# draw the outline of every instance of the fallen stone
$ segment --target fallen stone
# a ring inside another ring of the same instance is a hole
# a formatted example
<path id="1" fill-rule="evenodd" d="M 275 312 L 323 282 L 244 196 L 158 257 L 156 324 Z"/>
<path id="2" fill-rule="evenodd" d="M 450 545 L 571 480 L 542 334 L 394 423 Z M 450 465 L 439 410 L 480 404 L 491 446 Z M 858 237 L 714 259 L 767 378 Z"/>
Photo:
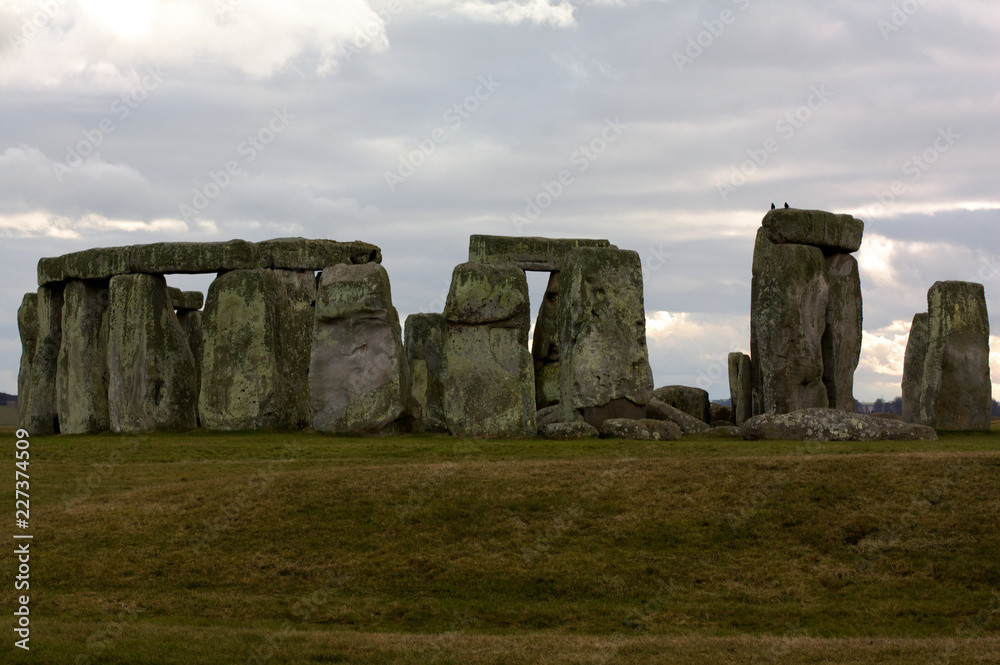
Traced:
<path id="1" fill-rule="evenodd" d="M 63 288 L 61 284 L 56 285 L 39 287 L 37 297 L 38 335 L 35 354 L 31 364 L 30 382 L 31 386 L 29 410 L 29 422 L 28 431 L 33 435 L 45 435 L 59 433 L 57 388 L 58 360 L 62 336 L 62 322 Z"/>
<path id="2" fill-rule="evenodd" d="M 856 403 L 853 394 L 854 374 L 860 358 L 862 342 L 862 320 L 863 316 L 862 293 L 857 260 L 849 254 L 834 254 L 825 258 L 826 268 L 825 277 L 829 290 L 824 333 L 822 339 L 822 351 L 824 367 L 823 381 L 826 387 L 829 407 L 854 412 Z"/>
<path id="3" fill-rule="evenodd" d="M 709 422 L 710 427 L 714 429 L 721 427 L 727 427 L 734 424 L 729 420 L 717 419 L 719 420 L 713 420 Z"/>
<path id="4" fill-rule="evenodd" d="M 65 284 L 62 314 L 62 341 L 58 360 L 56 389 L 60 433 L 69 434 L 94 433 L 106 431 L 110 428 L 108 396 L 109 384 L 107 347 L 108 337 L 108 306 L 109 288 L 106 282 L 72 280 Z"/>
<path id="5" fill-rule="evenodd" d="M 682 431 L 679 425 L 667 420 L 661 420 L 644 418 L 635 421 L 645 428 L 649 434 L 650 439 L 662 441 L 673 441 L 682 439 Z"/>
<path id="6" fill-rule="evenodd" d="M 610 418 L 603 421 L 600 431 L 601 438 L 612 438 L 636 440 L 648 440 L 652 438 L 648 429 L 637 420 L 621 418 Z"/>
<path id="7" fill-rule="evenodd" d="M 444 391 L 441 379 L 445 338 L 447 327 L 443 314 L 433 313 L 410 314 L 405 321 L 405 352 L 409 365 L 410 383 L 410 413 L 414 420 L 414 426 L 417 431 L 442 432 L 447 430 L 444 417 Z"/>
<path id="8" fill-rule="evenodd" d="M 870 441 L 893 440 L 936 440 L 937 436 L 933 428 L 852 413 L 837 409 L 818 408 L 800 410 L 785 414 L 762 414 L 751 418 L 739 427 L 743 437 L 748 440 L 771 439 L 813 441 Z"/>
<path id="9" fill-rule="evenodd" d="M 924 312 L 915 314 L 912 321 L 905 350 L 903 371 L 901 383 L 902 401 L 902 417 L 904 421 L 914 423 L 921 422 L 921 393 L 923 385 L 924 364 L 926 360 L 930 334 L 928 313 Z"/>
<path id="10" fill-rule="evenodd" d="M 167 287 L 174 309 L 179 311 L 184 310 L 201 310 L 204 304 L 204 296 L 201 292 L 195 291 L 186 291 L 173 287 Z"/>
<path id="11" fill-rule="evenodd" d="M 710 403 L 708 391 L 698 388 L 676 385 L 672 385 L 654 389 L 652 397 L 672 406 L 706 423 L 710 422 Z"/>
<path id="12" fill-rule="evenodd" d="M 732 409 L 731 407 L 714 403 L 709 403 L 709 417 L 708 422 L 711 424 L 717 422 L 723 422 L 727 424 L 733 424 Z"/>
<path id="13" fill-rule="evenodd" d="M 358 435 L 388 433 L 405 414 L 409 403 L 409 377 L 398 314 L 392 304 L 389 278 L 383 266 L 375 262 L 356 265 L 336 265 L 323 270 L 316 299 L 315 324 L 309 374 L 309 397 L 314 429 L 321 432 Z"/>
<path id="14" fill-rule="evenodd" d="M 110 281 L 108 301 L 108 363 L 109 381 L 108 398 L 110 426 L 113 431 L 120 433 L 168 429 L 189 429 L 196 426 L 197 390 L 194 359 L 185 335 L 172 309 L 165 280 L 162 275 L 136 274 L 115 276 Z"/>
<path id="15" fill-rule="evenodd" d="M 742 439 L 743 435 L 739 427 L 731 424 L 721 425 L 713 426 L 708 432 L 710 436 L 729 438 L 735 438 Z"/>
<path id="16" fill-rule="evenodd" d="M 785 209 L 779 208 L 768 212 L 763 219 L 762 226 L 771 242 L 777 244 L 797 244 L 814 246 L 829 252 L 855 252 L 860 248 L 864 229 L 864 222 L 846 214 L 837 214 L 816 210 Z"/>
<path id="17" fill-rule="evenodd" d="M 537 410 L 536 417 L 537 425 L 540 431 L 546 425 L 560 422 L 562 415 L 561 405 L 555 404 Z"/>
<path id="18" fill-rule="evenodd" d="M 479 235 L 470 235 L 469 262 L 492 264 L 509 263 L 517 266 L 523 270 L 544 271 L 559 271 L 566 256 L 570 251 L 578 247 L 593 247 L 604 248 L 613 247 L 607 239 L 554 239 L 539 237 L 520 237 Z"/>
<path id="19" fill-rule="evenodd" d="M 33 292 L 24 295 L 18 311 L 17 319 L 22 351 L 18 376 L 18 428 L 30 429 L 31 381 L 31 367 L 37 348 L 39 333 L 38 300 L 38 294 Z"/>
<path id="20" fill-rule="evenodd" d="M 653 398 L 646 404 L 646 410 L 647 418 L 670 421 L 678 425 L 684 434 L 695 434 L 707 432 L 710 428 L 708 424 L 690 415 L 657 399 Z"/>
<path id="21" fill-rule="evenodd" d="M 731 352 L 728 357 L 729 381 L 733 417 L 733 421 L 737 426 L 753 415 L 751 371 L 751 357 L 741 352 Z"/>
<path id="22" fill-rule="evenodd" d="M 597 438 L 600 432 L 588 423 L 581 421 L 576 422 L 559 422 L 547 424 L 541 427 L 541 434 L 545 439 L 570 440 L 590 438 Z"/>

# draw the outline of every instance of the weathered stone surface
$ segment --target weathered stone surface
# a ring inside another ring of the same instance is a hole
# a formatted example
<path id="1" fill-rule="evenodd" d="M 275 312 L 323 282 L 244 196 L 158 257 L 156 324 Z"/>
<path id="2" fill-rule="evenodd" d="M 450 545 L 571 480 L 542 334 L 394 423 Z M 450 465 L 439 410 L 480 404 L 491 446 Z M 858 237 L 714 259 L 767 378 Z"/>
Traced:
<path id="1" fill-rule="evenodd" d="M 681 429 L 684 434 L 695 434 L 707 432 L 710 428 L 708 424 L 690 415 L 655 398 L 651 398 L 645 407 L 647 417 L 652 419 L 665 420 L 676 423 Z"/>
<path id="2" fill-rule="evenodd" d="M 709 433 L 711 436 L 742 439 L 743 437 L 742 433 L 739 427 L 731 424 L 729 425 L 722 425 L 714 426 L 710 429 Z"/>
<path id="3" fill-rule="evenodd" d="M 127 274 L 130 270 L 127 247 L 114 247 L 110 248 L 94 248 L 68 254 L 58 257 L 40 259 L 37 265 L 38 283 L 41 286 L 70 279 L 107 279 L 114 275 Z"/>
<path id="4" fill-rule="evenodd" d="M 839 252 L 855 252 L 860 248 L 864 229 L 864 222 L 846 214 L 838 214 L 822 211 L 778 208 L 767 213 L 763 219 L 762 225 L 770 241 L 777 244 L 798 244 L 814 246 L 828 251 Z"/>
<path id="5" fill-rule="evenodd" d="M 341 434 L 374 434 L 384 432 L 405 415 L 409 402 L 409 381 L 407 357 L 403 347 L 398 313 L 392 304 L 389 278 L 384 268 L 376 262 L 355 265 L 337 265 L 323 269 L 316 301 L 315 322 L 309 373 L 309 395 L 313 426 L 317 431 Z"/>
<path id="6" fill-rule="evenodd" d="M 233 240 L 226 242 L 200 243 L 169 242 L 130 246 L 125 249 L 128 259 L 129 272 L 134 273 L 165 274 L 174 273 L 206 273 L 255 268 L 258 261 L 259 252 L 254 244 L 243 240 Z"/>
<path id="7" fill-rule="evenodd" d="M 309 239 L 296 237 L 266 240 L 256 244 L 260 254 L 259 267 L 266 268 L 297 270 L 321 270 L 329 266 L 340 264 L 348 264 L 381 263 L 382 257 L 380 247 L 360 241 L 344 242 L 322 239 Z"/>
<path id="8" fill-rule="evenodd" d="M 536 434 L 536 424 L 533 361 L 527 347 L 528 321 L 528 290 L 524 272 L 512 265 L 487 265 L 466 263 L 455 268 L 445 311 L 447 330 L 442 380 L 444 388 L 445 419 L 451 433 L 457 436 L 526 436 Z"/>
<path id="9" fill-rule="evenodd" d="M 419 431 L 447 431 L 444 416 L 444 393 L 441 378 L 445 339 L 447 328 L 443 314 L 434 313 L 410 314 L 405 321 L 405 352 L 409 364 L 410 382 L 410 413 L 414 420 L 414 426 Z"/>
<path id="10" fill-rule="evenodd" d="M 676 385 L 672 385 L 655 389 L 652 393 L 652 397 L 672 406 L 706 423 L 710 422 L 709 406 L 710 402 L 708 391 L 698 388 Z"/>
<path id="11" fill-rule="evenodd" d="M 711 424 L 718 422 L 724 422 L 731 425 L 734 422 L 731 407 L 714 403 L 709 403 L 709 416 L 708 423 Z"/>
<path id="12" fill-rule="evenodd" d="M 103 281 L 91 281 L 71 280 L 65 286 L 62 313 L 62 341 L 58 360 L 56 389 L 60 432 L 66 434 L 101 432 L 110 429 L 108 399 L 109 381 L 107 360 L 108 320 L 108 283 Z"/>
<path id="13" fill-rule="evenodd" d="M 902 392 L 902 419 L 908 422 L 920 422 L 920 412 L 921 394 L 923 383 L 924 364 L 926 360 L 930 334 L 928 313 L 916 313 L 911 324 L 904 356 L 904 363 L 901 386 Z"/>
<path id="14" fill-rule="evenodd" d="M 557 318 L 559 355 L 560 399 L 566 421 L 580 420 L 581 416 L 597 427 L 603 414 L 599 408 L 617 400 L 627 400 L 637 407 L 643 407 L 650 399 L 653 383 L 646 342 L 641 265 L 637 252 L 606 248 L 576 248 L 566 253 L 560 275 L 560 291 Z"/>
<path id="15" fill-rule="evenodd" d="M 880 418 L 874 418 L 837 409 L 811 408 L 784 414 L 763 414 L 752 417 L 739 427 L 744 438 L 749 440 L 774 439 L 813 441 L 868 441 L 891 440 L 936 440 L 937 436 L 933 428 Z"/>
<path id="16" fill-rule="evenodd" d="M 308 373 L 316 295 L 314 275 L 310 272 L 253 269 L 228 271 L 212 282 L 201 321 L 203 330 L 199 415 L 203 428 L 217 430 L 244 430 L 304 427 L 309 422 L 308 399 Z"/>
<path id="17" fill-rule="evenodd" d="M 540 430 L 543 437 L 547 439 L 566 440 L 572 440 L 588 438 L 597 438 L 599 434 L 598 430 L 586 422 L 579 421 L 575 422 L 560 422 L 552 423 L 541 426 Z"/>
<path id="18" fill-rule="evenodd" d="M 822 339 L 822 351 L 824 367 L 823 381 L 826 387 L 829 407 L 854 412 L 853 379 L 861 354 L 863 309 L 861 286 L 857 261 L 852 255 L 839 253 L 827 256 L 825 260 L 826 266 L 825 277 L 829 290 L 824 333 Z"/>
<path id="19" fill-rule="evenodd" d="M 991 387 L 989 363 L 989 320 L 983 284 L 953 281 L 941 281 L 935 283 L 928 292 L 928 338 L 917 421 L 940 430 L 990 430 Z"/>
<path id="20" fill-rule="evenodd" d="M 631 419 L 621 418 L 610 418 L 603 421 L 601 425 L 600 432 L 601 438 L 615 438 L 635 440 L 648 440 L 652 438 L 649 431 L 640 421 Z"/>
<path id="21" fill-rule="evenodd" d="M 682 431 L 679 425 L 668 420 L 661 420 L 644 418 L 635 421 L 645 428 L 649 434 L 650 439 L 662 441 L 673 441 L 682 439 Z"/>
<path id="22" fill-rule="evenodd" d="M 195 291 L 186 291 L 173 287 L 168 287 L 168 292 L 170 295 L 173 306 L 175 310 L 201 310 L 204 304 L 204 296 L 201 292 Z"/>
<path id="23" fill-rule="evenodd" d="M 195 362 L 195 384 L 198 388 L 199 394 L 199 399 L 196 403 L 196 413 L 198 426 L 201 426 L 200 409 L 201 371 L 204 353 L 204 343 L 203 312 L 196 310 L 182 310 L 177 312 L 178 321 L 184 333 Z"/>
<path id="24" fill-rule="evenodd" d="M 786 413 L 804 408 L 824 408 L 828 406 L 828 393 L 823 381 L 824 371 L 822 345 L 829 295 L 825 274 L 826 265 L 823 253 L 819 248 L 798 244 L 771 244 L 761 230 L 758 234 L 753 263 L 751 323 L 752 372 L 759 399 L 759 411 L 763 413 Z"/>
<path id="25" fill-rule="evenodd" d="M 470 235 L 469 262 L 476 263 L 509 263 L 517 266 L 524 270 L 545 271 L 559 271 L 568 252 L 578 247 L 591 247 L 604 248 L 613 247 L 607 239 L 554 239 L 539 237 L 516 237 L 506 236 Z"/>
<path id="26" fill-rule="evenodd" d="M 523 328 L 523 346 L 527 348 L 529 305 L 527 282 L 523 271 L 513 265 L 493 265 L 466 263 L 455 266 L 445 308 L 444 315 L 448 323 L 470 325 L 489 324 L 496 326 Z"/>
<path id="27" fill-rule="evenodd" d="M 116 432 L 131 432 L 161 429 L 188 429 L 196 426 L 196 411 L 197 391 L 194 360 L 185 335 L 171 306 L 165 279 L 161 275 L 136 274 L 113 277 L 110 282 L 108 312 L 108 364 L 109 380 L 108 403 L 111 429 Z"/>
<path id="28" fill-rule="evenodd" d="M 536 410 L 536 420 L 540 432 L 546 425 L 560 422 L 562 415 L 562 410 L 560 405 L 556 404 Z"/>
<path id="29" fill-rule="evenodd" d="M 552 272 L 550 276 L 539 310 L 535 325 L 531 351 L 534 363 L 536 404 L 539 409 L 546 407 L 559 402 L 559 358 L 557 320 L 559 281 L 559 272 Z"/>
<path id="30" fill-rule="evenodd" d="M 56 394 L 58 359 L 62 335 L 62 321 L 63 289 L 61 284 L 57 285 L 38 287 L 37 298 L 38 333 L 35 353 L 31 364 L 30 379 L 31 386 L 28 425 L 28 431 L 33 435 L 42 435 L 59 433 L 57 394 Z"/>
<path id="31" fill-rule="evenodd" d="M 751 357 L 741 352 L 731 352 L 728 357 L 729 381 L 733 419 L 734 423 L 738 425 L 753 415 L 751 372 Z"/>
<path id="32" fill-rule="evenodd" d="M 17 321 L 22 350 L 18 378 L 18 428 L 29 428 L 31 424 L 30 419 L 31 392 L 31 367 L 36 352 L 39 333 L 38 304 L 38 293 L 26 293 L 23 298 L 21 305 L 18 310 Z"/>

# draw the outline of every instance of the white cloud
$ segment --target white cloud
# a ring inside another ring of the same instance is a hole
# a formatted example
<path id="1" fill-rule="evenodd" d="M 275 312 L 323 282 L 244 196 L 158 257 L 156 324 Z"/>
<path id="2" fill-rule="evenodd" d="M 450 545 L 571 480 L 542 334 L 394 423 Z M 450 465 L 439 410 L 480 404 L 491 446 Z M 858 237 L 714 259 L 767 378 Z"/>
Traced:
<path id="1" fill-rule="evenodd" d="M 41 236 L 54 238 L 73 239 L 110 232 L 135 232 L 185 234 L 191 230 L 183 220 L 166 218 L 147 221 L 122 219 L 112 219 L 96 214 L 89 214 L 73 218 L 37 211 L 28 213 L 5 215 L 0 215 L 0 236 L 37 237 Z"/>
<path id="2" fill-rule="evenodd" d="M 560 0 L 554 4 L 550 4 L 549 0 L 505 0 L 493 3 L 482 0 L 465 0 L 451 9 L 453 13 L 481 22 L 516 25 L 526 22 L 563 28 L 575 25 L 574 6 L 565 0 Z"/>

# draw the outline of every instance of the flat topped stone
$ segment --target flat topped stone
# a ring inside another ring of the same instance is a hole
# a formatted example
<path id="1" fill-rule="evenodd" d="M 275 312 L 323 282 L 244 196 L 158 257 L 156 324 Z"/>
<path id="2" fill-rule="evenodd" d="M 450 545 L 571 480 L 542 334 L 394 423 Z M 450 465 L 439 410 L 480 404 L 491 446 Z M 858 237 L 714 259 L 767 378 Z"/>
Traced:
<path id="1" fill-rule="evenodd" d="M 173 287 L 168 287 L 168 292 L 170 296 L 173 307 L 177 310 L 201 310 L 204 304 L 204 294 L 197 291 L 182 291 L 181 289 Z"/>
<path id="2" fill-rule="evenodd" d="M 763 218 L 762 225 L 769 241 L 776 244 L 801 244 L 815 246 L 828 251 L 847 252 L 855 252 L 860 248 L 864 229 L 863 221 L 846 214 L 837 214 L 816 210 L 803 210 L 791 208 L 770 210 Z"/>
<path id="3" fill-rule="evenodd" d="M 564 258 L 569 251 L 578 247 L 614 248 L 607 239 L 555 239 L 539 237 L 524 237 L 477 235 L 470 235 L 469 263 L 512 263 L 523 270 L 542 271 L 555 271 L 560 270 Z"/>
<path id="4" fill-rule="evenodd" d="M 172 242 L 90 249 L 53 258 L 41 258 L 38 263 L 38 283 L 42 285 L 74 279 L 104 279 L 123 274 L 193 274 L 226 272 L 240 269 L 273 268 L 306 271 L 314 271 L 338 264 L 381 263 L 381 251 L 377 246 L 359 241 L 341 242 L 319 239 L 284 238 L 254 243 L 242 240 L 200 243 Z"/>

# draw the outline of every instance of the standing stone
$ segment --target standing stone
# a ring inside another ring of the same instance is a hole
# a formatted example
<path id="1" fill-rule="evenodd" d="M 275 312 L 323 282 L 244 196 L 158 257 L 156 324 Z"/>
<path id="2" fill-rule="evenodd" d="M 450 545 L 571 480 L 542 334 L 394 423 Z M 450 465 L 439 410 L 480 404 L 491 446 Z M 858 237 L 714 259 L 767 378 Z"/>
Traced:
<path id="1" fill-rule="evenodd" d="M 426 431 L 447 431 L 444 415 L 444 398 L 441 377 L 446 331 L 446 322 L 443 314 L 435 313 L 410 314 L 405 321 L 405 351 L 409 367 L 410 379 L 410 410 L 416 429 Z"/>
<path id="2" fill-rule="evenodd" d="M 829 405 L 827 390 L 823 381 L 824 371 L 822 343 L 826 322 L 829 288 L 825 278 L 826 265 L 823 253 L 819 248 L 800 244 L 773 244 L 767 238 L 762 227 L 758 233 L 753 262 L 751 317 L 752 370 L 755 387 L 755 407 L 763 413 L 786 413 L 805 408 L 825 408 Z"/>
<path id="3" fill-rule="evenodd" d="M 186 337 L 195 362 L 195 370 L 196 384 L 199 388 L 199 396 L 200 398 L 201 372 L 204 350 L 203 321 L 203 313 L 198 310 L 191 310 L 183 309 L 176 312 L 179 323 Z M 199 426 L 201 425 L 200 412 L 200 404 L 197 413 Z"/>
<path id="4" fill-rule="evenodd" d="M 533 359 L 527 348 L 528 322 L 528 287 L 524 272 L 515 266 L 466 263 L 455 267 L 444 313 L 447 324 L 442 380 L 444 391 L 445 420 L 452 434 L 458 436 L 532 436 L 536 431 Z"/>
<path id="5" fill-rule="evenodd" d="M 598 429 L 605 419 L 614 417 L 643 418 L 653 389 L 653 380 L 647 352 L 641 266 L 638 252 L 613 248 L 577 248 L 567 252 L 560 275 L 560 292 L 557 317 L 559 354 L 560 402 L 567 422 L 583 419 Z"/>
<path id="6" fill-rule="evenodd" d="M 918 419 L 918 423 L 932 426 L 940 430 L 990 430 L 991 386 L 989 364 L 989 321 L 983 284 L 953 281 L 938 281 L 928 290 L 928 342 L 923 374 Z"/>
<path id="7" fill-rule="evenodd" d="M 18 310 L 18 327 L 22 350 L 18 379 L 18 428 L 30 428 L 31 382 L 31 368 L 37 346 L 39 331 L 38 308 L 38 293 L 26 293 Z"/>
<path id="8" fill-rule="evenodd" d="M 740 352 L 731 352 L 728 357 L 729 381 L 733 419 L 736 425 L 739 425 L 752 416 L 751 367 L 751 360 L 749 356 Z"/>
<path id="9" fill-rule="evenodd" d="M 118 433 L 168 429 L 189 429 L 196 426 L 195 406 L 197 398 L 194 360 L 185 335 L 174 313 L 164 277 L 150 274 L 131 274 L 111 277 L 108 303 L 108 330 L 109 412 L 111 429 Z"/>
<path id="10" fill-rule="evenodd" d="M 309 392 L 313 426 L 317 431 L 341 434 L 375 434 L 383 432 L 405 414 L 409 399 L 409 379 L 397 310 L 392 305 L 389 279 L 384 267 L 373 262 L 356 265 L 337 265 L 323 269 L 317 295 L 309 375 Z"/>
<path id="11" fill-rule="evenodd" d="M 557 322 L 559 279 L 559 272 L 552 272 L 537 316 L 531 350 L 534 366 L 536 403 L 538 410 L 559 403 L 559 352 L 557 332 Z"/>
<path id="12" fill-rule="evenodd" d="M 829 296 L 826 313 L 826 328 L 822 338 L 822 352 L 824 367 L 823 381 L 826 387 L 829 407 L 854 413 L 853 379 L 860 357 L 862 341 L 862 321 L 863 311 L 861 286 L 857 260 L 849 254 L 837 253 L 825 258 L 826 267 L 825 278 L 829 288 Z"/>
<path id="13" fill-rule="evenodd" d="M 199 410 L 202 426 L 207 429 L 228 430 L 245 430 L 304 427 L 308 421 L 307 383 L 315 290 L 314 273 L 283 270 L 253 269 L 226 272 L 212 282 L 202 318 L 203 340 Z"/>
<path id="14" fill-rule="evenodd" d="M 101 432 L 109 429 L 107 345 L 108 335 L 108 282 L 72 280 L 64 287 L 64 303 L 62 311 L 62 340 L 57 369 L 57 396 L 60 432 L 66 434 Z"/>
<path id="15" fill-rule="evenodd" d="M 52 285 L 39 287 L 37 295 L 38 335 L 35 354 L 31 364 L 30 382 L 31 386 L 30 413 L 28 430 L 33 435 L 41 435 L 59 433 L 58 408 L 56 389 L 58 369 L 58 359 L 62 335 L 63 284 Z"/>
<path id="16" fill-rule="evenodd" d="M 912 321 L 905 350 L 901 389 L 902 395 L 902 420 L 913 423 L 920 422 L 920 406 L 923 381 L 924 364 L 926 359 L 930 334 L 928 313 L 916 313 Z"/>

